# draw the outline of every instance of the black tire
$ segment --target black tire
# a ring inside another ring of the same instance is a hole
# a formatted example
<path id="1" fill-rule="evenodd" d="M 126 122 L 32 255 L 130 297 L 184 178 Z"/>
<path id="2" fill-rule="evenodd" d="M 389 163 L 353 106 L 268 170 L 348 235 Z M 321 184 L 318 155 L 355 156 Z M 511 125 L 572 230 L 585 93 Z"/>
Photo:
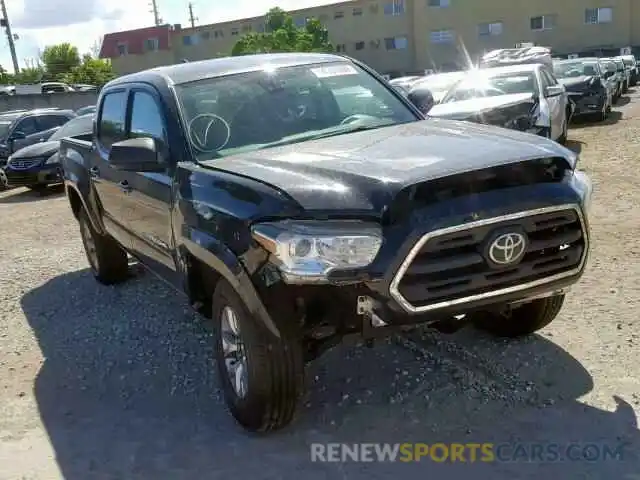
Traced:
<path id="1" fill-rule="evenodd" d="M 213 297 L 213 317 L 215 331 L 216 359 L 219 380 L 227 406 L 235 419 L 245 429 L 252 432 L 267 432 L 281 429 L 293 421 L 304 386 L 304 364 L 301 339 L 283 326 L 281 330 L 281 338 L 277 338 L 254 318 L 248 311 L 244 303 L 227 281 L 221 280 L 215 290 Z M 244 354 L 247 375 L 244 394 L 238 392 L 230 380 L 231 375 L 226 365 L 222 339 L 225 308 L 229 308 L 234 312 L 242 345 L 238 350 Z"/>
<path id="2" fill-rule="evenodd" d="M 472 315 L 471 320 L 476 327 L 497 336 L 503 337 L 514 338 L 529 335 L 543 328 L 552 322 L 561 310 L 566 295 L 557 295 L 554 296 L 535 300 L 529 303 L 513 308 L 508 314 L 502 314 L 494 312 L 479 312 Z"/>
<path id="3" fill-rule="evenodd" d="M 93 227 L 89 219 L 85 210 L 81 209 L 79 216 L 79 223 L 83 244 L 89 265 L 96 280 L 105 285 L 110 285 L 123 282 L 129 278 L 128 259 L 126 251 L 111 237 L 106 235 L 100 235 Z"/>

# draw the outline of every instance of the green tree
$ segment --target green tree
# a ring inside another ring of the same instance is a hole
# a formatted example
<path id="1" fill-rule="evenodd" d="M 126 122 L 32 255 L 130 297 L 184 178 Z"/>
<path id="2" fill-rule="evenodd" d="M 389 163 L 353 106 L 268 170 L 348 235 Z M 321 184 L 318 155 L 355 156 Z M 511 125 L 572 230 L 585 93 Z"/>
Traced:
<path id="1" fill-rule="evenodd" d="M 47 46 L 41 54 L 41 60 L 45 68 L 47 74 L 47 78 L 54 81 L 63 81 L 65 75 L 71 72 L 73 68 L 77 67 L 81 65 L 81 59 L 77 47 L 73 46 L 69 43 L 62 43 L 62 44 Z"/>
<path id="2" fill-rule="evenodd" d="M 110 61 L 92 57 L 90 54 L 84 55 L 80 64 L 72 68 L 70 72 L 66 73 L 63 77 L 63 81 L 70 84 L 81 83 L 94 85 L 101 87 L 116 76 L 114 72 Z"/>
<path id="3" fill-rule="evenodd" d="M 249 33 L 245 35 L 234 45 L 232 52 L 233 56 L 259 53 L 282 52 L 333 52 L 333 47 L 329 41 L 327 29 L 316 19 L 309 19 L 304 28 L 297 28 L 290 14 L 279 8 L 273 8 L 265 15 L 265 33 Z"/>

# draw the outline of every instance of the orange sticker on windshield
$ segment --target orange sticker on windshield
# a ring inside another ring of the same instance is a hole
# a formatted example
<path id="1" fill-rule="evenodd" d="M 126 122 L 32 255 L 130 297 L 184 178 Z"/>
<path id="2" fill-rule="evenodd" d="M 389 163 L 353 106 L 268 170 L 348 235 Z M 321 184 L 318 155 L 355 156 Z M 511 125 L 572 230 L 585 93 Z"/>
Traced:
<path id="1" fill-rule="evenodd" d="M 357 75 L 358 72 L 353 66 L 345 64 L 339 65 L 329 65 L 320 67 L 312 68 L 311 71 L 316 77 L 320 78 L 324 78 L 340 76 L 351 75 Z"/>

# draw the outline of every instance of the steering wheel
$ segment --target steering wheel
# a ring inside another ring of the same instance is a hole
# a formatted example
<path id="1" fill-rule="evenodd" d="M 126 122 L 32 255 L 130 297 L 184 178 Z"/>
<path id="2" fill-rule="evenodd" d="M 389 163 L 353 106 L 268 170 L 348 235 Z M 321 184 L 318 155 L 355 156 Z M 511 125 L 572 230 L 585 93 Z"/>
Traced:
<path id="1" fill-rule="evenodd" d="M 341 121 L 339 125 L 345 125 L 371 119 L 376 120 L 378 118 L 370 115 L 362 114 L 354 114 L 348 116 Z"/>
<path id="2" fill-rule="evenodd" d="M 190 141 L 196 150 L 203 153 L 212 153 L 224 148 L 228 144 L 231 134 L 231 129 L 227 121 L 215 114 L 211 113 L 203 113 L 195 116 L 188 124 L 188 133 Z M 225 138 L 220 144 L 213 147 L 209 146 L 208 138 L 211 132 L 211 128 L 217 123 L 218 121 L 226 130 Z"/>

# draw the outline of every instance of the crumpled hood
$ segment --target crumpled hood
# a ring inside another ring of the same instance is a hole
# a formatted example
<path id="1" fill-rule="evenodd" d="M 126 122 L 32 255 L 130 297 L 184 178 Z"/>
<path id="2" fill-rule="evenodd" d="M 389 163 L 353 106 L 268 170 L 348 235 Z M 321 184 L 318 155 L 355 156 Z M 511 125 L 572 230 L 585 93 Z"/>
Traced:
<path id="1" fill-rule="evenodd" d="M 565 86 L 566 90 L 571 90 L 572 88 L 584 86 L 586 83 L 590 82 L 593 76 L 579 76 L 581 77 L 559 78 L 558 82 Z"/>
<path id="2" fill-rule="evenodd" d="M 461 120 L 475 114 L 498 108 L 506 107 L 527 101 L 533 101 L 533 93 L 525 93 L 521 94 L 517 94 L 501 95 L 489 97 L 483 97 L 456 102 L 452 102 L 436 105 L 429 111 L 428 115 L 435 117 Z"/>
<path id="3" fill-rule="evenodd" d="M 42 157 L 53 155 L 59 150 L 60 142 L 59 140 L 41 142 L 31 145 L 25 147 L 12 154 L 11 159 L 25 158 Z"/>
<path id="4" fill-rule="evenodd" d="M 307 209 L 331 210 L 335 209 L 380 210 L 403 188 L 413 184 L 470 171 L 531 159 L 556 156 L 566 158 L 574 167 L 577 157 L 573 152 L 551 140 L 521 132 L 485 125 L 437 119 L 429 119 L 401 125 L 386 127 L 272 148 L 201 162 L 202 167 L 218 169 L 256 179 L 281 190 Z"/>

